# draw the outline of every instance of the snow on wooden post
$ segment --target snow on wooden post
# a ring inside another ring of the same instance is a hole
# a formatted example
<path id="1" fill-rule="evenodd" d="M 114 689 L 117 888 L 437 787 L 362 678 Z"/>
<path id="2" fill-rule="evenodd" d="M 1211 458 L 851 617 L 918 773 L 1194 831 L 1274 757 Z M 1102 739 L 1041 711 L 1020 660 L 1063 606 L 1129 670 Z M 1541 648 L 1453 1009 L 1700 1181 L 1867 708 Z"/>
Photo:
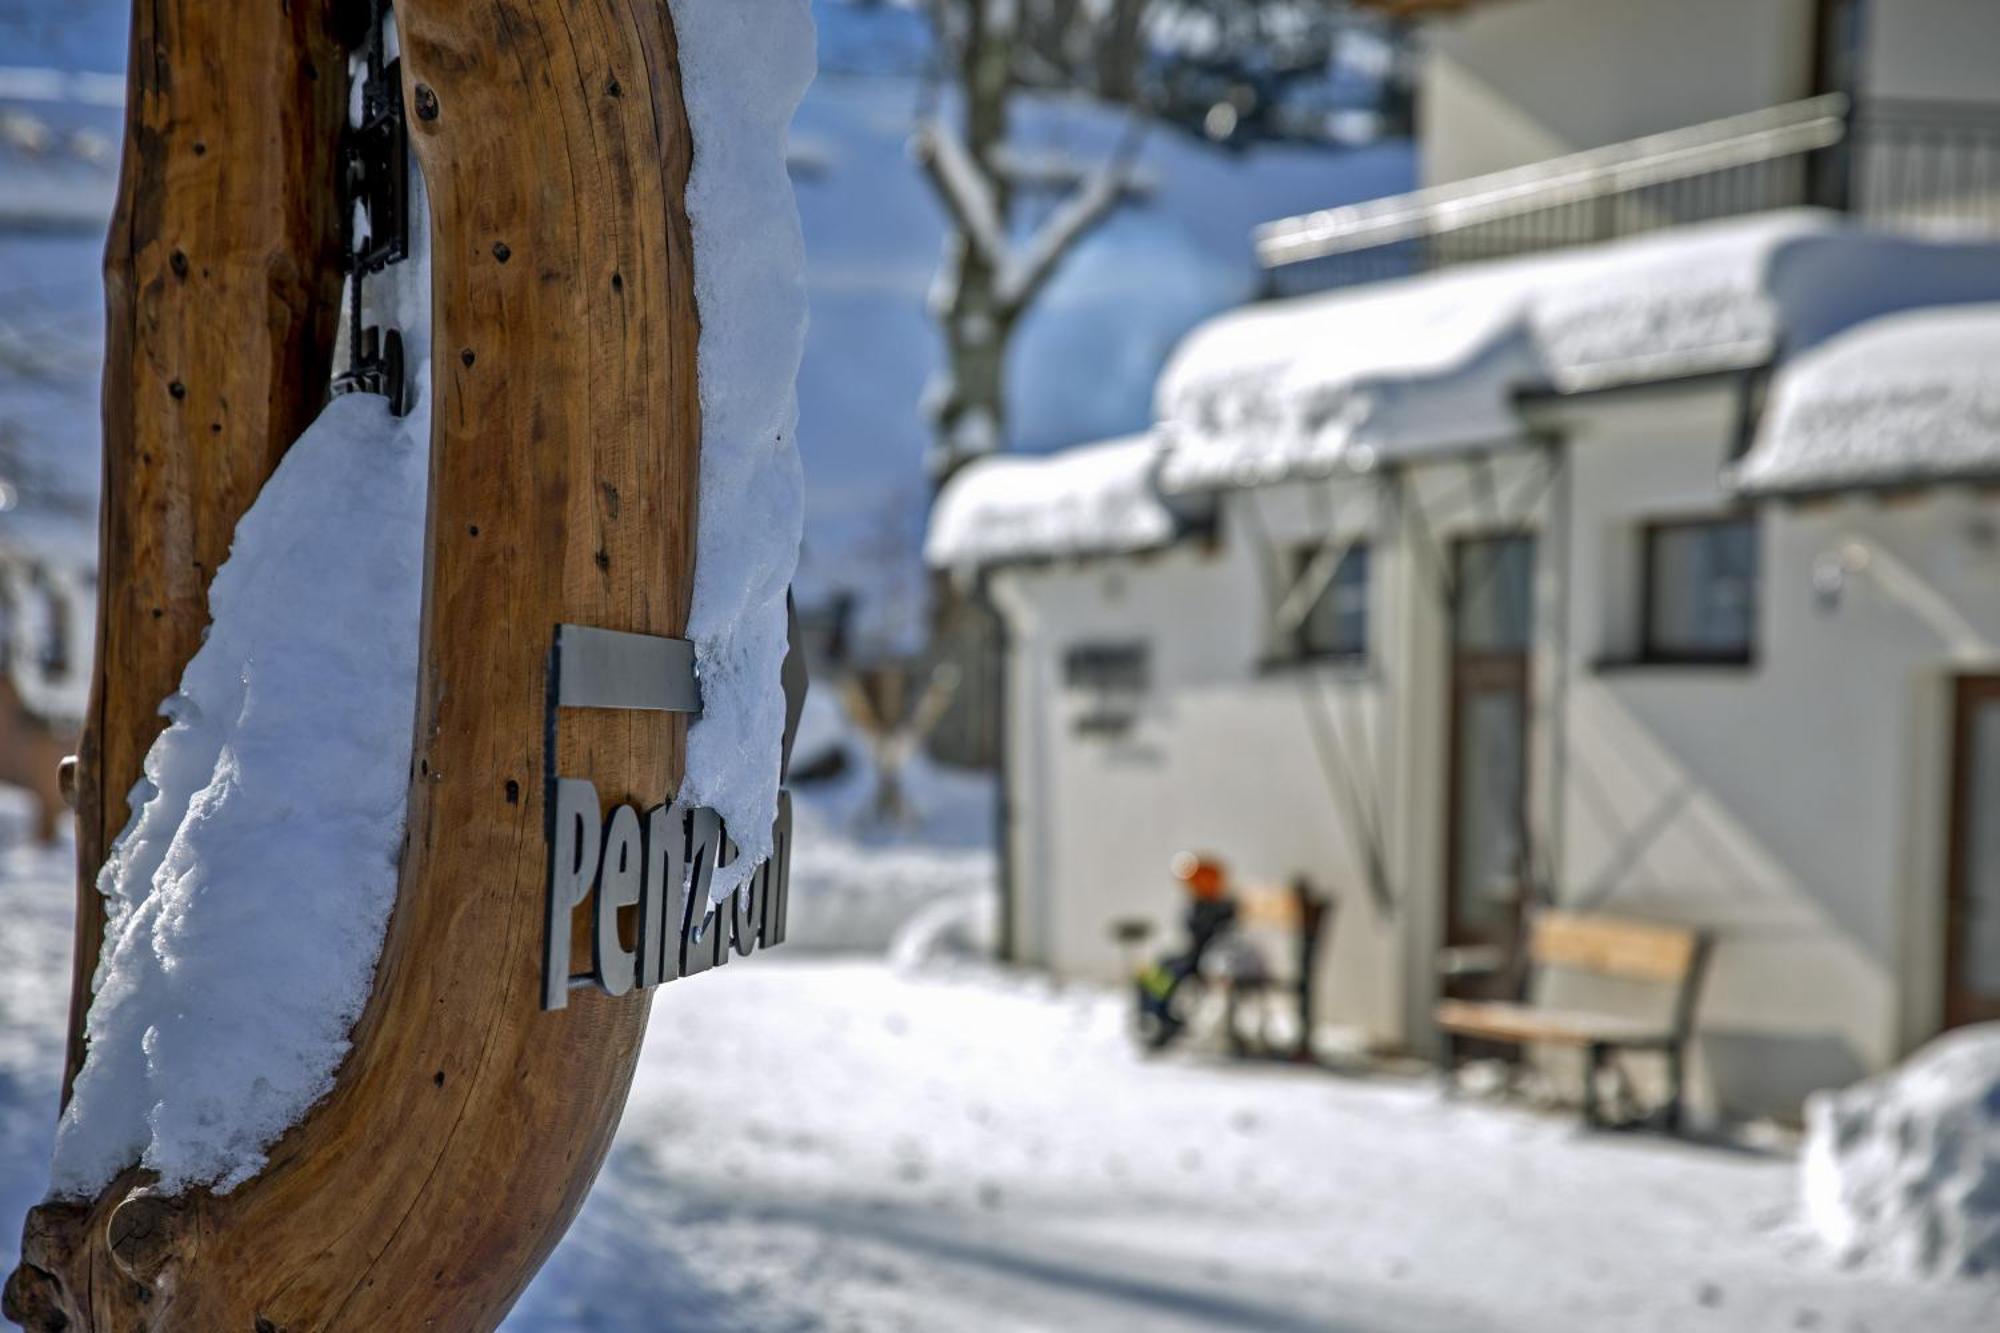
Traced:
<path id="1" fill-rule="evenodd" d="M 206 627 L 208 582 L 226 556 L 237 521 L 290 444 L 319 410 L 332 360 L 340 292 L 341 219 L 332 190 L 345 99 L 343 46 L 331 28 L 332 0 L 276 6 L 175 2 L 134 5 L 124 165 L 106 252 L 103 525 L 95 680 L 76 780 L 80 891 L 65 1096 L 82 1058 L 82 1024 L 103 926 L 103 903 L 93 886 L 106 849 L 128 819 L 127 794 L 140 777 L 143 756 L 163 726 L 159 703 L 173 692 Z"/>
<path id="2" fill-rule="evenodd" d="M 671 712 L 583 712 L 547 729 L 550 639 L 561 623 L 669 637 L 689 628 L 702 419 L 692 241 L 685 197 L 693 153 L 670 11 L 655 0 L 578 7 L 555 0 L 404 0 L 398 8 L 403 99 L 432 218 L 431 497 L 411 793 L 400 883 L 371 993 L 331 1092 L 268 1149 L 268 1166 L 233 1189 L 157 1197 L 134 1167 L 89 1201 L 47 1203 L 31 1215 L 8 1310 L 36 1327 L 80 1329 L 476 1329 L 496 1325 L 569 1225 L 603 1159 L 629 1084 L 650 1000 L 581 991 L 553 1014 L 540 1007 L 546 854 L 545 737 L 555 735 L 554 771 L 589 775 L 606 803 L 652 807 L 681 785 L 688 721 Z M 201 625 L 201 583 L 278 452 L 320 404 L 337 292 L 336 222 L 298 223 L 330 199 L 344 60 L 293 6 L 173 10 L 158 31 L 141 5 L 124 221 L 144 259 L 123 297 L 114 279 L 112 402 L 130 398 L 133 427 L 108 435 L 105 714 L 96 789 L 124 791 L 151 735 L 128 719 L 171 693 Z M 158 230 L 180 181 L 160 155 L 213 152 L 241 148 L 224 189 L 210 181 L 192 241 Z M 187 144 L 200 117 L 156 108 L 168 88 L 207 109 L 263 118 L 263 130 Z M 201 243 L 264 214 L 281 214 L 294 232 L 211 256 Z M 98 797 L 87 816 L 86 883 L 122 814 Z M 169 340 L 139 311 L 181 282 L 193 291 Z M 154 479 L 164 440 L 201 464 L 199 497 L 184 472 Z M 129 637 L 165 623 L 177 636 L 138 669 Z M 245 462 L 225 468 L 211 449 L 242 438 Z M 287 109 L 297 87 L 312 89 L 314 116 Z M 575 956 L 586 959 L 587 922 L 579 916 Z M 223 367 L 228 391 L 200 378 Z"/>
<path id="3" fill-rule="evenodd" d="M 332 0 L 254 7 L 170 0 L 134 6 L 123 171 L 105 253 L 106 331 L 100 592 L 95 675 L 75 781 L 79 881 L 64 1099 L 83 1057 L 83 1025 L 105 923 L 104 902 L 94 887 L 106 850 L 128 818 L 127 794 L 140 777 L 143 757 L 163 727 L 159 702 L 173 692 L 206 627 L 208 582 L 227 554 L 237 521 L 292 441 L 320 408 L 332 360 L 340 292 L 341 219 L 332 191 L 345 100 L 343 45 L 334 29 Z M 84 1241 L 71 1212 L 29 1218 L 21 1279 L 9 1288 L 10 1315 L 56 1328 L 60 1296 L 50 1269 L 76 1279 Z"/>

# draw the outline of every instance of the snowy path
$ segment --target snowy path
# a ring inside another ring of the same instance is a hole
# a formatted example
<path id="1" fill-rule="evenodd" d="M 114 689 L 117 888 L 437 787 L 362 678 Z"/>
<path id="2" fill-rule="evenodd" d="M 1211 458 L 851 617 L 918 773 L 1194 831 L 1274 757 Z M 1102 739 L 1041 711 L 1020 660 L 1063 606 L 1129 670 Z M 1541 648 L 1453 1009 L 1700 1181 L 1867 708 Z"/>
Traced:
<path id="1" fill-rule="evenodd" d="M 1129 1054 L 1114 998 L 987 971 L 903 977 L 877 961 L 774 954 L 662 992 L 628 1114 L 607 1169 L 576 1227 L 508 1322 L 508 1330 L 1248 1330 L 1252 1333 L 1518 1330 L 1968 1330 L 2000 1327 L 2000 1286 L 1919 1286 L 1838 1271 L 1791 1230 L 1792 1165 L 1639 1138 L 1585 1138 L 1565 1120 L 1442 1101 L 1423 1083 L 1177 1060 L 1147 1065 Z M 43 1187 L 67 986 L 68 855 L 13 851 L 0 859 L 0 1264 L 11 1268 L 19 1216 Z"/>
<path id="2" fill-rule="evenodd" d="M 905 978 L 874 962 L 770 957 L 707 979 L 710 1001 L 664 991 L 614 1159 L 576 1230 L 508 1325 L 515 1330 L 632 1328 L 1455 1330 L 1505 1329 L 1940 1330 L 2000 1327 L 2000 1287 L 1919 1287 L 1838 1272 L 1791 1229 L 1792 1164 L 1641 1138 L 1583 1137 L 1568 1121 L 1441 1100 L 1426 1083 L 1178 1061 L 1147 1065 L 1128 1053 L 1115 1000 L 985 971 Z"/>

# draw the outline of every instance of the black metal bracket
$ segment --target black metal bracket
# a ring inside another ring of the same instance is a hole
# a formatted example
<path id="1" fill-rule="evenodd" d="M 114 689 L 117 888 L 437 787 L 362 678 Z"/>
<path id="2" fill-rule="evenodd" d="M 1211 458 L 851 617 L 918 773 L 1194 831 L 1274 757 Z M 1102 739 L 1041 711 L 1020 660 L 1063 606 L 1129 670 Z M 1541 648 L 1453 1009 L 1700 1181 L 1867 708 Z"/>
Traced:
<path id="1" fill-rule="evenodd" d="M 400 417 L 406 414 L 408 407 L 407 379 L 401 338 L 398 330 L 368 326 L 356 335 L 349 370 L 335 377 L 331 386 L 332 397 L 358 392 L 382 395 L 388 399 L 392 415 Z"/>
<path id="2" fill-rule="evenodd" d="M 347 261 L 351 272 L 374 273 L 407 257 L 409 251 L 408 142 L 401 92 L 400 59 L 382 66 L 380 33 L 371 38 L 361 124 L 348 127 L 343 148 L 343 176 Z M 356 227 L 363 211 L 368 225 L 364 236 Z"/>
<path id="3" fill-rule="evenodd" d="M 410 150 L 402 98 L 400 60 L 386 60 L 388 0 L 369 0 L 369 26 L 361 38 L 366 48 L 358 124 L 349 124 L 342 137 L 339 191 L 345 249 L 344 266 L 349 275 L 349 368 L 331 381 L 332 396 L 360 392 L 386 396 L 393 416 L 401 417 L 408 411 L 410 395 L 400 332 L 364 324 L 364 279 L 408 258 L 410 227 Z"/>

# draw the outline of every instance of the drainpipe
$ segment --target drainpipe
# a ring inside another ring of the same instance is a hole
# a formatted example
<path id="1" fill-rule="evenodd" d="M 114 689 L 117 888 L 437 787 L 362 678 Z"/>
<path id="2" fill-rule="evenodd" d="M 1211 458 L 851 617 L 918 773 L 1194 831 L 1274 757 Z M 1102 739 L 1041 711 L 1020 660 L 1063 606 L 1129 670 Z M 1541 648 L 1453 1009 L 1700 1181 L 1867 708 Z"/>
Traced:
<path id="1" fill-rule="evenodd" d="M 995 692 L 994 723 L 996 730 L 996 795 L 994 813 L 997 906 L 996 956 L 1000 962 L 1017 963 L 1014 831 L 1015 815 L 1012 791 L 1013 751 L 1009 697 L 1012 685 L 1015 635 L 1012 619 L 993 593 L 991 571 L 981 570 L 973 588 L 973 600 L 982 612 L 989 614 L 996 628 L 995 653 L 998 663 L 998 678 Z"/>
<path id="2" fill-rule="evenodd" d="M 1575 519 L 1571 437 L 1564 431 L 1549 441 L 1548 465 L 1557 469 L 1554 494 L 1550 502 L 1550 523 L 1555 540 L 1558 569 L 1558 600 L 1554 625 L 1556 674 L 1551 683 L 1549 774 L 1551 805 L 1547 815 L 1548 844 L 1545 863 L 1548 875 L 1547 896 L 1551 905 L 1562 905 L 1563 897 L 1570 719 L 1573 660 L 1572 645 Z"/>

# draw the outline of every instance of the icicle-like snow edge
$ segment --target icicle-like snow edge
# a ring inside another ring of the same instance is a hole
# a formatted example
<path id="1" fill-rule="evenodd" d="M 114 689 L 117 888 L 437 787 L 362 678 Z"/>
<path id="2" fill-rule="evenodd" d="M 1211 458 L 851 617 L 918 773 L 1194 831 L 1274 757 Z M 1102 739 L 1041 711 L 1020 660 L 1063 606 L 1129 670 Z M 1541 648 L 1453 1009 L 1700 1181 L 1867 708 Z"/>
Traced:
<path id="1" fill-rule="evenodd" d="M 781 669 L 787 646 L 786 592 L 795 573 L 803 523 L 803 480 L 795 436 L 798 415 L 796 385 L 806 327 L 803 234 L 784 158 L 790 123 L 816 68 L 816 38 L 807 0 L 670 0 L 694 151 L 686 202 L 693 232 L 697 302 L 701 323 L 698 357 L 702 427 L 696 566 L 690 626 L 703 697 L 703 715 L 690 729 L 683 801 L 717 810 L 741 851 L 733 867 L 714 876 L 711 895 L 719 903 L 771 849 L 785 714 Z"/>
<path id="2" fill-rule="evenodd" d="M 430 457 L 430 294 L 428 211 L 420 177 L 412 166 L 410 257 L 367 282 L 369 316 L 400 330 L 413 379 L 413 411 L 397 420 L 379 395 L 337 397 L 293 445 L 242 519 L 210 590 L 211 629 L 162 712 L 171 723 L 154 744 L 129 799 L 134 815 L 113 845 L 96 885 L 107 901 L 107 925 L 87 1023 L 88 1053 L 58 1128 L 51 1194 L 88 1198 L 133 1163 L 155 1170 L 167 1194 L 206 1184 L 226 1193 L 264 1169 L 268 1147 L 329 1092 L 367 998 L 396 893 L 414 733 Z"/>

